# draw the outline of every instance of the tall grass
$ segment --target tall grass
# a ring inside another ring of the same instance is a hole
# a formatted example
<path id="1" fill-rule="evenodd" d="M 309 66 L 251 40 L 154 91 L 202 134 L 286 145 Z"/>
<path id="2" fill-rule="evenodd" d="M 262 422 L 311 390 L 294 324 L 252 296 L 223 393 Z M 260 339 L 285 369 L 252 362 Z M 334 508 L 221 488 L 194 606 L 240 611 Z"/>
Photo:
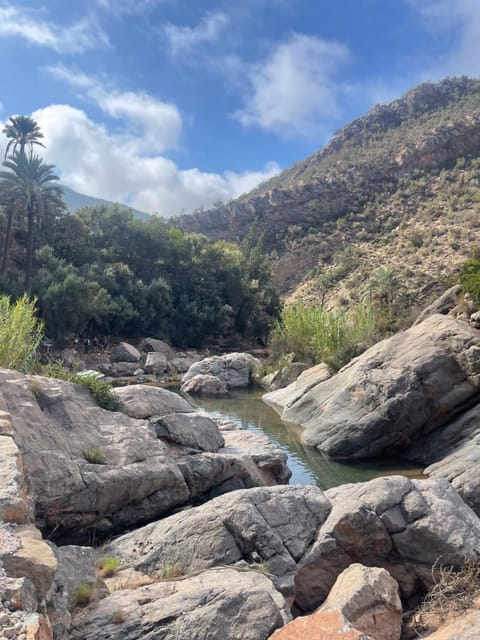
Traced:
<path id="1" fill-rule="evenodd" d="M 12 304 L 9 297 L 2 295 L 0 299 L 0 366 L 5 368 L 14 369 L 26 372 L 33 366 L 43 334 L 43 325 L 36 316 L 36 300 L 31 300 L 25 295 Z"/>
<path id="2" fill-rule="evenodd" d="M 375 309 L 372 304 L 364 303 L 347 312 L 342 309 L 328 311 L 319 305 L 305 306 L 302 302 L 284 308 L 280 321 L 271 333 L 270 344 L 273 359 L 277 359 L 288 353 L 294 353 L 295 360 L 303 361 L 313 365 L 324 361 L 336 370 L 375 341 L 377 334 L 377 322 Z"/>

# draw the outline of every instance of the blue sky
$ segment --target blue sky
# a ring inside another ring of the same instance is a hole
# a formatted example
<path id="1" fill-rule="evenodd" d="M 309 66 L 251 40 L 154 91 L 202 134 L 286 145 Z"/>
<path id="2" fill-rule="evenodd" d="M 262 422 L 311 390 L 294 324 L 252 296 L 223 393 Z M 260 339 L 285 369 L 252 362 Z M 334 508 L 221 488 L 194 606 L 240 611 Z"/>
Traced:
<path id="1" fill-rule="evenodd" d="M 480 0 L 211 0 L 21 0 L 0 2 L 0 57 L 3 61 L 0 89 L 0 121 L 5 122 L 11 114 L 33 115 L 44 131 L 47 148 L 41 155 L 55 166 L 64 183 L 85 194 L 125 202 L 140 209 L 169 216 L 236 197 L 279 170 L 299 161 L 325 144 L 336 129 L 380 102 L 392 100 L 419 82 L 454 75 L 480 76 Z"/>

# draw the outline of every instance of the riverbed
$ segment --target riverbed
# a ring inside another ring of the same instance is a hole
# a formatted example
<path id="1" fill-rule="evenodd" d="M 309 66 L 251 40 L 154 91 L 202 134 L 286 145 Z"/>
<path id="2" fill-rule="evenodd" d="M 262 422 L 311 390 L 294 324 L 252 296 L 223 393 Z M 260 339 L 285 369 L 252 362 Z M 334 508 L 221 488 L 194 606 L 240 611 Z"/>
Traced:
<path id="1" fill-rule="evenodd" d="M 189 402 L 195 406 L 234 423 L 241 428 L 265 434 L 273 442 L 284 450 L 288 456 L 288 464 L 292 472 L 291 484 L 315 484 L 323 490 L 346 483 L 366 481 L 381 476 L 399 474 L 416 478 L 423 477 L 421 469 L 403 460 L 395 459 L 348 461 L 334 460 L 314 449 L 303 445 L 301 441 L 301 427 L 284 423 L 273 409 L 262 402 L 263 390 L 235 391 L 227 398 L 188 397 Z"/>

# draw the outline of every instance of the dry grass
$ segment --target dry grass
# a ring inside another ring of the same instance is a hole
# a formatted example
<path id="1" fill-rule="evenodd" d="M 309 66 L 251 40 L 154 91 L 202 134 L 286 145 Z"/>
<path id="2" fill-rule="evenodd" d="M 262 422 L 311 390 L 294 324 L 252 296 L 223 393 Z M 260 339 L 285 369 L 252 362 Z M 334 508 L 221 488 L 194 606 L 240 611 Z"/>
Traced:
<path id="1" fill-rule="evenodd" d="M 412 628 L 418 637 L 423 637 L 437 628 L 462 616 L 477 605 L 480 598 L 480 560 L 467 558 L 460 570 L 445 566 L 434 565 L 432 572 L 434 586 L 413 616 L 408 626 Z"/>

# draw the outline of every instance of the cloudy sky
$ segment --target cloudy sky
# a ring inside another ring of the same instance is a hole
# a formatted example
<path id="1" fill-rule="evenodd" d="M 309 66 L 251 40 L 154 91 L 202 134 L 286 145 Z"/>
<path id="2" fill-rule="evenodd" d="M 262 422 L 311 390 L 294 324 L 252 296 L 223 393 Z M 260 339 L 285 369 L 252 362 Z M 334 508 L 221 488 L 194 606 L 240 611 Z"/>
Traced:
<path id="1" fill-rule="evenodd" d="M 380 102 L 390 101 L 422 80 L 437 80 L 448 75 L 480 76 L 480 0 L 74 0 L 0 0 L 0 58 L 2 62 L 0 89 L 0 122 L 5 122 L 11 114 L 33 115 L 43 130 L 47 147 L 42 156 L 53 165 L 64 183 L 82 193 L 130 204 L 141 210 L 168 216 L 238 196 L 264 179 L 312 153 L 328 141 L 334 130 Z"/>

